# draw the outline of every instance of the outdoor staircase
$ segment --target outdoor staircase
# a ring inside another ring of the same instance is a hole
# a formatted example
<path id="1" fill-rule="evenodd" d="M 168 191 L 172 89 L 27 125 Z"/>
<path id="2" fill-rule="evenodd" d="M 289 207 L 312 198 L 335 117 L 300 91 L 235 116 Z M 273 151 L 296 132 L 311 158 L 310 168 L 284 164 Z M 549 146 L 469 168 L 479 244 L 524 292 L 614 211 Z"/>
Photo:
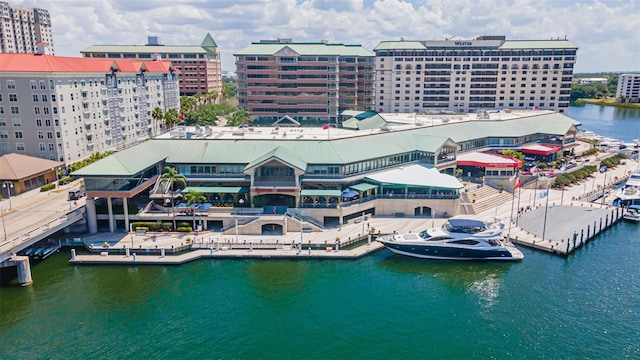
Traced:
<path id="1" fill-rule="evenodd" d="M 463 202 L 471 205 L 474 214 L 477 214 L 487 210 L 495 208 L 511 201 L 513 196 L 512 193 L 504 191 L 502 192 L 489 186 L 482 186 L 482 187 L 463 193 Z M 476 193 L 476 197 L 472 195 Z M 475 203 L 473 203 L 473 199 L 475 199 Z"/>

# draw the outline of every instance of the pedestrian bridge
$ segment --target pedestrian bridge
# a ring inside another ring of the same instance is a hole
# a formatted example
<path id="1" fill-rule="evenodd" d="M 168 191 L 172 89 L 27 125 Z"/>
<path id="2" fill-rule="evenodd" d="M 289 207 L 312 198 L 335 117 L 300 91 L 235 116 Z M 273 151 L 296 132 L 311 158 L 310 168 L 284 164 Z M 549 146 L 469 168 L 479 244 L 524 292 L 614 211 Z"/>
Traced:
<path id="1" fill-rule="evenodd" d="M 63 215 L 40 224 L 31 224 L 30 228 L 21 229 L 21 231 L 15 232 L 8 237 L 5 237 L 0 244 L 0 267 L 9 266 L 8 261 L 12 256 L 34 244 L 75 223 L 85 218 L 85 207 L 83 206 L 70 210 Z"/>

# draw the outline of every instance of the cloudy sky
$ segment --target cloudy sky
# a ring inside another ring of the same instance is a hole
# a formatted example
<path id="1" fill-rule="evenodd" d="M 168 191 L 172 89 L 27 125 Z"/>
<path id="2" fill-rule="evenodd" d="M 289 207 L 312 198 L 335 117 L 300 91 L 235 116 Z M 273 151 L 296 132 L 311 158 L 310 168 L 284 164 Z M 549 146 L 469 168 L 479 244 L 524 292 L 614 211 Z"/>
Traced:
<path id="1" fill-rule="evenodd" d="M 292 38 L 296 41 L 317 41 L 325 39 L 334 42 L 360 44 L 371 50 L 382 40 L 437 40 L 456 35 L 471 37 L 479 35 L 506 35 L 508 39 L 534 39 L 567 38 L 579 47 L 575 72 L 628 71 L 640 71 L 640 6 L 637 0 L 173 0 L 7 0 L 12 4 L 47 9 L 51 12 L 56 54 L 68 56 L 80 56 L 79 51 L 93 44 L 146 44 L 147 35 L 157 35 L 164 45 L 198 45 L 209 31 L 222 51 L 223 70 L 235 71 L 233 53 L 260 39 Z"/>

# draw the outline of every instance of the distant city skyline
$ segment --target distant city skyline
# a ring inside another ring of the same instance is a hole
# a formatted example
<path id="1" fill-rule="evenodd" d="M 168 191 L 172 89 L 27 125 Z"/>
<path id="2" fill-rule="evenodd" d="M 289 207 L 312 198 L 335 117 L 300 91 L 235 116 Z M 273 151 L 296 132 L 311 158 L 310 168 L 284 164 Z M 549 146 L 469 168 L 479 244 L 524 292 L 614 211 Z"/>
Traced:
<path id="1" fill-rule="evenodd" d="M 263 39 L 288 38 L 302 42 L 327 41 L 359 45 L 371 50 L 382 40 L 439 40 L 457 35 L 467 38 L 483 35 L 503 35 L 512 40 L 566 38 L 579 47 L 574 73 L 595 72 L 625 72 L 640 71 L 640 9 L 636 1 L 614 0 L 589 1 L 585 0 L 510 0 L 458 0 L 454 1 L 426 0 L 242 0 L 233 2 L 218 0 L 92 0 L 88 2 L 73 0 L 10 0 L 11 5 L 42 8 L 50 11 L 57 55 L 80 57 L 80 49 L 96 44 L 145 45 L 149 36 L 158 36 L 163 45 L 198 45 L 209 31 L 221 50 L 223 71 L 235 71 L 234 53 L 250 44 Z"/>

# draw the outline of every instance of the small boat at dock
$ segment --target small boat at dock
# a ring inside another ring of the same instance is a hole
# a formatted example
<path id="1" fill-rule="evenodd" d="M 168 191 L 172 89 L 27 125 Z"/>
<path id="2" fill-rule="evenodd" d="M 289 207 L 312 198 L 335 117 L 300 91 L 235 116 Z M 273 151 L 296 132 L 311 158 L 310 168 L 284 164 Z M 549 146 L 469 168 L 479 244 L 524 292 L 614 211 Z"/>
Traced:
<path id="1" fill-rule="evenodd" d="M 640 222 L 640 205 L 630 205 L 627 210 L 623 216 L 623 219 L 634 222 Z"/>

